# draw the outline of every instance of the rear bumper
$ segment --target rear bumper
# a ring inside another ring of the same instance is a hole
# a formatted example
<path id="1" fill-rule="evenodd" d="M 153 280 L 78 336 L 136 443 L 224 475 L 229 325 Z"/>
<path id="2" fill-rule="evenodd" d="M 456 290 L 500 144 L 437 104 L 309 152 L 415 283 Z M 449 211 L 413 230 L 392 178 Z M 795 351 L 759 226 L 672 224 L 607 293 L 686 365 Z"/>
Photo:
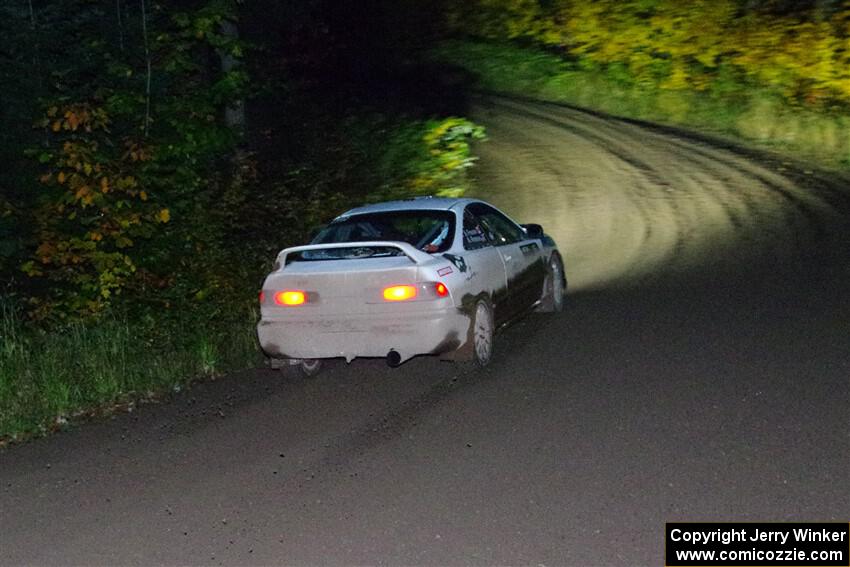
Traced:
<path id="1" fill-rule="evenodd" d="M 261 348 L 270 358 L 331 358 L 342 357 L 349 361 L 357 357 L 384 357 L 392 350 L 399 353 L 402 361 L 419 354 L 445 354 L 455 352 L 467 342 L 470 318 L 452 306 L 446 309 L 390 314 L 386 313 L 349 315 L 335 317 L 325 316 L 262 319 L 257 326 L 258 336 Z"/>

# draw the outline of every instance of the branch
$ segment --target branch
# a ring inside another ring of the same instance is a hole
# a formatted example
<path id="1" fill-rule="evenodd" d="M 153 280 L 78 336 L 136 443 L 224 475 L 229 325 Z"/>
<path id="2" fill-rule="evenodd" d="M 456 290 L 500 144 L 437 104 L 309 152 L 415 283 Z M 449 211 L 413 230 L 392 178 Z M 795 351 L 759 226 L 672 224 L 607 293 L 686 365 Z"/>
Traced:
<path id="1" fill-rule="evenodd" d="M 119 38 L 119 46 L 121 51 L 124 52 L 124 32 L 123 28 L 122 7 L 121 0 L 116 0 L 116 9 L 117 19 Z"/>
<path id="2" fill-rule="evenodd" d="M 144 137 L 148 138 L 149 126 L 151 119 L 151 82 L 152 68 L 147 29 L 147 16 L 145 0 L 140 0 L 141 8 L 142 24 L 143 38 L 146 67 L 145 113 L 144 124 Z"/>

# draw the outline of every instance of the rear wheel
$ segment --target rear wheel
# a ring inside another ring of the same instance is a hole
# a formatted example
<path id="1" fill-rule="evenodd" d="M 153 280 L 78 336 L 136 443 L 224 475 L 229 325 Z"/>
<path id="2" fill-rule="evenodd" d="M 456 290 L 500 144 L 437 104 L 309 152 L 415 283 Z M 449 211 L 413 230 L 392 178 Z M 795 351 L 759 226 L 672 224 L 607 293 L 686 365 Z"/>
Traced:
<path id="1" fill-rule="evenodd" d="M 313 377 L 319 374 L 323 367 L 322 360 L 318 359 L 271 359 L 271 368 L 280 370 L 286 377 L 294 377 L 298 372 L 307 377 Z"/>
<path id="2" fill-rule="evenodd" d="M 492 358 L 495 327 L 492 308 L 488 300 L 480 298 L 476 304 L 473 322 L 472 335 L 473 359 L 477 365 L 483 367 L 490 363 Z"/>
<path id="3" fill-rule="evenodd" d="M 302 373 L 307 377 L 314 377 L 320 373 L 322 368 L 322 361 L 319 359 L 303 359 L 300 363 L 300 368 Z"/>

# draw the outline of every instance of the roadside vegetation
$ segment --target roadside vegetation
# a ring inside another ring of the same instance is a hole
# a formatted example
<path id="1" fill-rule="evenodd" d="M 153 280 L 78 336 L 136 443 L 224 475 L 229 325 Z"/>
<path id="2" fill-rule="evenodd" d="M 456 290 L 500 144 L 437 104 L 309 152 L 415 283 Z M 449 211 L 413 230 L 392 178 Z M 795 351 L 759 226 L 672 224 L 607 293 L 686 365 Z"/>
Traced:
<path id="1" fill-rule="evenodd" d="M 458 195 L 465 191 L 472 162 L 469 141 L 484 136 L 481 128 L 460 117 L 461 107 L 436 104 L 435 85 L 421 84 L 402 40 L 381 51 L 382 25 L 360 14 L 339 12 L 333 2 L 256 2 L 250 6 L 230 0 L 120 0 L 116 2 L 19 0 L 0 6 L 0 77 L 4 86 L 0 181 L 0 444 L 59 427 L 74 417 L 103 412 L 182 389 L 191 381 L 262 363 L 254 335 L 257 291 L 278 249 L 306 241 L 311 231 L 347 208 L 368 201 L 427 194 Z"/>
<path id="2" fill-rule="evenodd" d="M 475 0 L 454 5 L 449 14 L 457 37 L 438 50 L 439 59 L 465 67 L 477 77 L 479 88 L 581 106 L 624 117 L 648 120 L 731 136 L 833 166 L 850 167 L 850 3 L 843 1 L 761 1 L 719 0 L 684 2 L 673 0 L 557 0 L 549 2 L 530 0 Z"/>
<path id="3" fill-rule="evenodd" d="M 615 114 L 732 135 L 836 165 L 850 166 L 850 4 L 845 0 L 545 0 L 472 0 L 464 2 L 289 0 L 11 0 L 0 4 L 0 81 L 3 86 L 0 147 L 0 444 L 57 427 L 72 418 L 180 390 L 193 380 L 260 363 L 254 337 L 256 292 L 278 249 L 305 241 L 313 230 L 346 208 L 365 202 L 424 194 L 461 196 L 469 185 L 473 141 L 484 137 L 483 129 L 464 118 L 466 89 L 473 87 L 570 103 Z"/>

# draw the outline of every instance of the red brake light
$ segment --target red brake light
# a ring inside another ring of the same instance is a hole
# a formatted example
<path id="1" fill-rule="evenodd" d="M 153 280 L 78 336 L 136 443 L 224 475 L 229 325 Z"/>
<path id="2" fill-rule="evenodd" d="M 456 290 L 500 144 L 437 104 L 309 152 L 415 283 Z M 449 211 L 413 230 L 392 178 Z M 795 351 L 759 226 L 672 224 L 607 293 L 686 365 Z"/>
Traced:
<path id="1" fill-rule="evenodd" d="M 283 306 L 296 306 L 304 304 L 306 301 L 306 294 L 304 291 L 296 290 L 288 290 L 275 293 L 274 298 L 275 304 Z"/>
<path id="2" fill-rule="evenodd" d="M 397 285 L 384 288 L 383 295 L 384 300 L 389 301 L 403 301 L 415 298 L 417 294 L 417 290 L 415 286 L 409 285 Z"/>
<path id="3" fill-rule="evenodd" d="M 439 297 L 444 297 L 448 296 L 448 290 L 446 286 L 442 283 L 437 283 L 436 286 L 436 292 Z"/>
<path id="4" fill-rule="evenodd" d="M 261 290 L 259 293 L 259 302 L 260 304 L 264 303 L 265 299 L 265 295 L 264 291 Z"/>

